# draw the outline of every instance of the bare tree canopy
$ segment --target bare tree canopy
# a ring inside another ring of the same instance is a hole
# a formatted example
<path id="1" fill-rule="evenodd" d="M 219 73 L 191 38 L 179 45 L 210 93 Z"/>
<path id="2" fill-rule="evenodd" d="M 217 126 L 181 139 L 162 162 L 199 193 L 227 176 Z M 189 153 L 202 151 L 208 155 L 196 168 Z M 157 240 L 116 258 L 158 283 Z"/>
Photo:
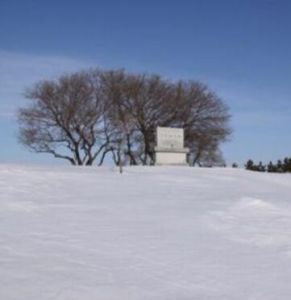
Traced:
<path id="1" fill-rule="evenodd" d="M 221 143 L 225 141 L 230 134 L 229 120 L 230 116 L 227 107 L 220 98 L 205 85 L 192 81 L 173 82 L 164 79 L 157 75 L 135 74 L 129 74 L 122 70 L 105 71 L 97 70 L 91 70 L 61 77 L 54 81 L 44 81 L 37 84 L 25 94 L 30 101 L 29 105 L 19 110 L 18 118 L 20 126 L 20 142 L 37 153 L 49 153 L 55 157 L 67 160 L 74 165 L 83 165 L 102 164 L 106 155 L 111 154 L 113 160 L 117 165 L 121 165 L 121 161 L 132 165 L 141 164 L 145 165 L 154 164 L 155 131 L 157 126 L 184 127 L 186 146 L 191 149 L 190 161 L 192 165 L 202 163 L 206 160 L 214 160 L 221 159 L 219 147 Z"/>

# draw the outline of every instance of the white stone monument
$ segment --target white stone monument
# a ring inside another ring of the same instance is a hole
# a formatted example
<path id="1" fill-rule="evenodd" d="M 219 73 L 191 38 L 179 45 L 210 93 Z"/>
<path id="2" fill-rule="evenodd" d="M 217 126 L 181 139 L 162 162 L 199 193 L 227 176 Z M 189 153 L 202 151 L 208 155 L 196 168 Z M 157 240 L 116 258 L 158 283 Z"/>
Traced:
<path id="1" fill-rule="evenodd" d="M 186 157 L 189 150 L 188 148 L 184 148 L 184 129 L 180 128 L 161 127 L 157 127 L 157 131 L 156 136 L 157 145 L 155 148 L 155 155 L 156 165 L 187 165 L 187 161 Z"/>

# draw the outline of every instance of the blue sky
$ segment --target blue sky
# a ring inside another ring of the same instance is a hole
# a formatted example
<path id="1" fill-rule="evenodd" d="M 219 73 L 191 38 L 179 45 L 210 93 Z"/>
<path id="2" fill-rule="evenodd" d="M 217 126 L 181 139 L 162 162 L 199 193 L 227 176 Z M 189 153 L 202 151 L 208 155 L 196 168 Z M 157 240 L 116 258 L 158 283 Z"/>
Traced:
<path id="1" fill-rule="evenodd" d="M 277 0 L 218 0 L 125 1 L 93 1 L 88 0 L 78 1 L 27 1 L 0 0 L 0 133 L 1 139 L 0 162 L 31 163 L 56 163 L 49 156 L 32 154 L 17 143 L 17 126 L 14 115 L 16 108 L 25 104 L 23 94 L 24 90 L 38 80 L 45 78 L 53 78 L 61 74 L 89 67 L 118 68 L 122 67 L 130 71 L 155 72 L 171 79 L 181 78 L 199 80 L 208 84 L 229 106 L 233 117 L 231 121 L 234 131 L 231 141 L 222 147 L 226 160 L 230 163 L 235 161 L 241 164 L 249 158 L 266 161 L 286 156 L 291 156 L 291 36 L 291 1 Z"/>

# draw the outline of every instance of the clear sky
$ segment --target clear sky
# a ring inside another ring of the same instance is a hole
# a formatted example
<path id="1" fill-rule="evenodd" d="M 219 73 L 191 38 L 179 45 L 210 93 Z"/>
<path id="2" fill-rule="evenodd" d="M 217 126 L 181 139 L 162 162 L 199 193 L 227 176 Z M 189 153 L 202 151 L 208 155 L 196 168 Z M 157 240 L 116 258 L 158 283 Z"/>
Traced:
<path id="1" fill-rule="evenodd" d="M 170 79 L 184 78 L 198 80 L 206 83 L 229 105 L 232 116 L 232 126 L 234 130 L 231 141 L 223 146 L 224 155 L 228 163 L 236 161 L 241 164 L 249 158 L 266 161 L 291 155 L 291 0 L 169 0 L 117 1 L 79 0 L 72 1 L 0 0 L 0 162 L 43 163 L 54 162 L 47 156 L 30 153 L 17 143 L 17 126 L 15 118 L 15 109 L 25 104 L 23 90 L 42 78 L 53 78 L 63 73 L 90 67 L 115 68 L 122 67 L 130 71 L 140 71 L 159 73 Z"/>

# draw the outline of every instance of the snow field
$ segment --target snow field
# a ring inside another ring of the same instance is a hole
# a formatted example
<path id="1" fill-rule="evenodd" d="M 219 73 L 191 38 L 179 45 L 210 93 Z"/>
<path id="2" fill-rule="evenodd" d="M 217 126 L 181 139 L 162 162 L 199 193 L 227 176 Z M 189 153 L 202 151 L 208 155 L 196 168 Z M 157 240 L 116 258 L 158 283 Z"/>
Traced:
<path id="1" fill-rule="evenodd" d="M 106 168 L 36 167 L 11 165 L 0 165 L 0 299 L 7 300 L 110 300 L 156 299 L 169 300 L 237 300 L 291 300 L 291 175 L 253 173 L 237 169 L 206 169 L 179 167 L 128 167 L 121 176 L 116 169 Z"/>

